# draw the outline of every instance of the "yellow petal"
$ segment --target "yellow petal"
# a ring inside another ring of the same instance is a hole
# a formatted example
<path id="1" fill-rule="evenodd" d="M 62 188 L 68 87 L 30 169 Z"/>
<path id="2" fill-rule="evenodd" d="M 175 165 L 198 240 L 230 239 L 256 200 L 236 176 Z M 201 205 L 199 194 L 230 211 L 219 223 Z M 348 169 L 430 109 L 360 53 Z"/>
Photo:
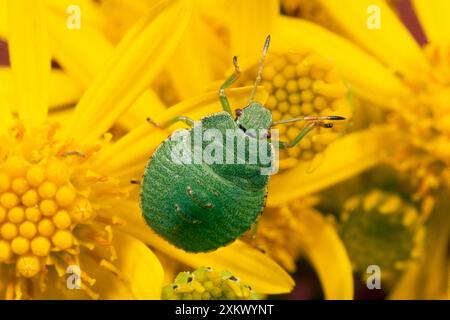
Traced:
<path id="1" fill-rule="evenodd" d="M 42 0 L 31 1 L 21 0 L 10 0 L 8 9 L 9 35 L 9 50 L 11 66 L 13 71 L 15 87 L 17 91 L 16 95 L 19 113 L 19 117 L 27 123 L 32 124 L 38 124 L 42 122 L 46 119 L 48 104 L 48 91 L 50 67 L 50 57 L 47 32 L 45 7 Z"/>
<path id="2" fill-rule="evenodd" d="M 72 76 L 85 87 L 89 85 L 93 77 L 105 64 L 113 53 L 113 47 L 99 30 L 96 29 L 87 22 L 83 21 L 80 29 L 71 29 L 67 28 L 66 23 L 68 16 L 65 12 L 51 10 L 48 15 L 49 34 L 53 56 L 56 60 L 68 74 Z"/>
<path id="3" fill-rule="evenodd" d="M 162 113 L 167 108 L 164 104 L 153 90 L 146 90 L 132 106 L 125 113 L 118 121 L 118 125 L 128 130 L 129 131 L 141 125 L 146 123 L 146 119 L 152 114 Z"/>
<path id="4" fill-rule="evenodd" d="M 52 27 L 50 33 L 53 46 L 54 55 L 59 64 L 63 67 L 66 72 L 84 87 L 88 87 L 95 75 L 101 71 L 105 64 L 112 55 L 114 51 L 114 47 L 105 37 L 98 28 L 101 23 L 94 18 L 100 14 L 98 8 L 90 1 L 78 0 L 74 3 L 80 6 L 80 9 L 83 13 L 82 28 L 78 30 L 71 30 L 65 27 L 65 23 L 67 16 L 64 9 L 69 1 L 60 2 L 55 0 L 51 0 L 49 5 L 53 10 L 50 15 L 49 22 Z M 148 89 L 119 120 L 119 125 L 127 129 L 133 128 L 146 119 L 146 110 L 158 112 L 164 108 L 154 92 Z M 86 12 L 88 16 L 87 20 L 84 17 Z M 84 45 L 89 42 L 89 46 Z"/>
<path id="5" fill-rule="evenodd" d="M 8 7 L 8 0 L 0 0 L 0 38 L 5 39 L 7 39 L 8 27 L 7 17 Z"/>
<path id="6" fill-rule="evenodd" d="M 149 230 L 146 239 L 148 243 L 168 255 L 194 268 L 198 268 L 204 266 L 209 266 L 217 270 L 227 270 L 231 272 L 244 282 L 249 284 L 255 292 L 269 294 L 279 294 L 291 292 L 295 284 L 293 280 L 288 273 L 267 255 L 262 253 L 258 250 L 238 240 L 232 244 L 210 253 L 204 253 L 192 254 L 176 248 L 171 245 L 161 238 L 154 234 Z"/>
<path id="7" fill-rule="evenodd" d="M 266 255 L 240 241 L 237 241 L 230 245 L 209 253 L 192 254 L 176 248 L 155 234 L 145 223 L 141 215 L 138 205 L 134 202 L 128 201 L 128 204 L 122 201 L 114 205 L 119 216 L 126 220 L 127 224 L 122 228 L 129 233 L 169 256 L 194 268 L 205 266 L 209 266 L 217 270 L 228 270 L 238 277 L 244 282 L 249 284 L 255 292 L 261 293 L 274 294 L 286 293 L 291 291 L 294 285 L 292 278 L 275 262 Z"/>
<path id="8" fill-rule="evenodd" d="M 265 39 L 274 29 L 279 13 L 279 1 L 275 0 L 247 0 L 245 1 L 232 1 L 228 3 L 230 7 L 229 17 L 230 15 L 229 25 L 231 32 L 231 46 L 233 55 L 239 56 L 242 65 L 245 69 L 249 64 L 259 60 Z"/>
<path id="9" fill-rule="evenodd" d="M 306 211 L 302 213 L 300 222 L 306 231 L 304 248 L 305 254 L 314 266 L 322 285 L 324 293 L 326 299 L 353 299 L 353 276 L 351 263 L 344 245 L 332 225 L 319 214 L 310 211 Z"/>
<path id="10" fill-rule="evenodd" d="M 226 48 L 221 39 L 216 35 L 202 18 L 198 8 L 194 12 L 191 20 L 184 35 L 179 44 L 173 56 L 171 63 L 168 64 L 167 70 L 179 98 L 184 99 L 205 92 L 206 85 L 215 80 L 222 77 L 226 67 L 231 67 L 231 56 L 228 62 Z"/>
<path id="11" fill-rule="evenodd" d="M 448 13 L 450 10 L 450 1 L 434 0 L 429 0 L 425 1 L 421 0 L 413 0 L 412 2 L 422 26 L 423 27 L 428 38 L 431 42 L 439 44 L 448 44 L 450 41 L 450 23 L 448 19 Z"/>
<path id="12" fill-rule="evenodd" d="M 72 78 L 68 76 L 65 71 L 55 69 L 51 71 L 49 82 L 49 108 L 52 109 L 69 105 L 74 105 L 80 98 L 83 92 L 83 89 L 79 83 Z"/>
<path id="13" fill-rule="evenodd" d="M 48 118 L 49 122 L 63 124 L 70 120 L 73 114 L 73 108 L 69 107 L 65 107 L 67 108 L 61 108 L 54 110 L 53 110 L 48 114 Z"/>
<path id="14" fill-rule="evenodd" d="M 116 49 L 112 58 L 104 69 L 94 80 L 77 106 L 74 117 L 68 126 L 67 132 L 78 141 L 88 141 L 96 138 L 107 130 L 113 123 L 144 91 L 161 70 L 180 39 L 189 20 L 192 7 L 192 1 L 168 0 L 161 2 L 151 9 L 149 14 L 134 26 L 124 37 Z"/>
<path id="15" fill-rule="evenodd" d="M 120 280 L 124 283 L 129 290 L 133 299 L 160 299 L 161 289 L 164 277 L 164 271 L 159 261 L 155 255 L 145 244 L 133 237 L 124 233 L 115 231 L 114 235 L 113 244 L 117 252 L 118 259 L 112 263 L 120 272 L 118 276 Z M 105 283 L 107 290 L 101 290 L 101 281 L 96 283 L 95 288 L 104 294 L 101 298 L 110 299 L 121 298 L 122 293 L 121 290 L 113 290 Z"/>
<path id="16" fill-rule="evenodd" d="M 94 259 L 88 254 L 82 254 L 80 257 L 80 269 L 96 282 L 89 288 L 94 294 L 96 298 L 104 300 L 144 299 L 149 300 L 160 299 L 161 289 L 164 277 L 164 272 L 159 261 L 153 252 L 144 243 L 133 237 L 125 233 L 115 230 L 114 232 L 113 245 L 117 252 L 118 258 L 112 262 L 104 260 Z M 45 292 L 45 297 L 52 299 L 83 299 L 90 298 L 86 295 L 80 295 L 84 290 L 68 290 L 63 287 L 56 290 L 50 286 L 49 292 Z"/>
<path id="17" fill-rule="evenodd" d="M 70 77 L 62 70 L 53 69 L 50 74 L 49 81 L 49 108 L 52 109 L 65 106 L 76 103 L 79 99 L 82 93 L 82 89 L 80 85 Z M 6 67 L 0 67 L 0 85 L 5 92 L 7 100 L 12 104 L 14 100 L 14 89 L 12 81 L 12 73 L 10 68 Z M 13 105 L 13 112 L 17 112 L 17 106 Z"/>
<path id="18" fill-rule="evenodd" d="M 285 172 L 274 175 L 269 184 L 269 194 L 267 206 L 279 206 L 289 201 L 321 190 L 358 174 L 378 164 L 381 160 L 384 148 L 381 142 L 383 135 L 381 128 L 376 128 L 350 134 L 339 139 L 328 147 L 325 153 L 323 161 L 312 173 L 309 169 L 309 164 L 303 163 Z"/>
<path id="19" fill-rule="evenodd" d="M 127 0 L 110 0 L 108 1 L 104 1 L 98 2 L 100 8 L 105 18 L 106 22 L 104 26 L 104 32 L 113 43 L 117 43 L 128 29 L 151 8 L 155 1 L 141 0 L 135 0 L 131 1 Z"/>
<path id="20" fill-rule="evenodd" d="M 427 239 L 424 250 L 424 256 L 417 261 L 413 262 L 411 266 L 406 270 L 390 293 L 389 298 L 394 300 L 435 299 L 448 299 L 446 295 L 448 291 L 449 276 L 448 272 L 450 264 L 448 256 L 448 251 L 450 231 L 450 221 L 448 217 L 448 213 L 450 209 L 447 199 L 449 195 L 442 193 L 437 200 L 440 205 L 431 216 L 427 226 Z"/>
<path id="21" fill-rule="evenodd" d="M 381 63 L 347 40 L 317 25 L 301 19 L 288 18 L 282 17 L 277 24 L 277 29 L 272 38 L 273 47 L 280 50 L 286 50 L 290 48 L 297 50 L 301 50 L 305 48 L 311 48 L 315 50 L 323 56 L 331 59 L 347 82 L 348 81 L 352 91 L 354 91 L 365 98 L 379 105 L 392 107 L 394 104 L 394 99 L 400 99 L 408 94 L 407 89 L 394 74 Z"/>
<path id="22" fill-rule="evenodd" d="M 10 106 L 8 102 L 5 98 L 6 94 L 1 88 L 0 91 L 0 134 L 2 134 L 6 132 L 9 127 L 13 124 L 13 118 L 11 112 Z"/>
<path id="23" fill-rule="evenodd" d="M 405 75 L 418 74 L 422 74 L 428 67 L 426 59 L 420 47 L 386 2 L 383 0 L 350 0 L 334 1 L 320 0 L 321 3 L 345 30 L 353 38 L 365 48 L 389 66 Z M 380 29 L 368 28 L 372 19 L 376 19 L 375 12 L 379 12 Z"/>
<path id="24" fill-rule="evenodd" d="M 156 147 L 170 134 L 170 130 L 161 130 L 152 125 L 146 123 L 134 129 L 118 141 L 110 148 L 101 153 L 96 163 L 105 173 L 118 174 L 120 170 L 125 170 L 130 167 L 137 164 L 142 166 L 142 171 L 144 165 Z M 181 115 L 196 119 L 222 110 L 218 96 L 218 91 L 185 100 L 161 113 L 152 113 L 148 115 L 155 123 L 162 123 Z M 249 87 L 226 90 L 227 94 L 232 109 L 241 108 L 246 104 L 252 88 Z M 268 95 L 266 90 L 259 88 L 255 100 L 265 104 Z M 122 151 L 127 149 L 127 153 Z"/>

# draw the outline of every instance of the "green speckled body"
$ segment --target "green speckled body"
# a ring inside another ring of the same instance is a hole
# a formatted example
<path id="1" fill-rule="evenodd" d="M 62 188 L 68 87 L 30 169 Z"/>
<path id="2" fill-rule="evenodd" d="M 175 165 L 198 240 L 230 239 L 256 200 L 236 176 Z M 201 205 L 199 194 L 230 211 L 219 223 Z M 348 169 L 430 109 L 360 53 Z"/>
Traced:
<path id="1" fill-rule="evenodd" d="M 172 139 L 177 132 L 173 134 L 159 146 L 151 158 L 146 168 L 141 186 L 141 206 L 145 220 L 154 231 L 176 246 L 190 252 L 202 252 L 214 250 L 235 240 L 251 227 L 257 220 L 262 212 L 265 205 L 269 176 L 261 174 L 261 169 L 269 167 L 260 163 L 252 164 L 227 163 L 219 164 L 178 164 L 174 163 L 171 157 L 171 150 L 177 142 Z M 274 157 L 272 146 L 265 137 L 259 138 L 248 135 L 227 112 L 220 112 L 204 118 L 197 124 L 201 124 L 202 131 L 213 128 L 221 131 L 224 137 L 227 129 L 236 130 L 237 140 L 248 145 L 251 139 L 259 139 L 269 156 Z M 189 134 L 193 140 L 194 129 L 184 129 L 184 133 Z M 229 148 L 225 152 L 232 152 L 236 155 L 237 151 Z M 203 142 L 203 149 L 212 142 Z M 244 157 L 250 156 L 247 151 Z M 222 143 L 217 140 L 213 143 Z M 234 144 L 235 149 L 239 144 Z"/>

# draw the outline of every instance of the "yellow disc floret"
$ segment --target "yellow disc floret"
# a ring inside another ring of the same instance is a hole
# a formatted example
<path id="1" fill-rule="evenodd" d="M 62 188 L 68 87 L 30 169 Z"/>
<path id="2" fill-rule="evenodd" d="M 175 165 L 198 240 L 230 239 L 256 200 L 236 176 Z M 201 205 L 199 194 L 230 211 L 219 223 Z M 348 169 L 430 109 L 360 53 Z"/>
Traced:
<path id="1" fill-rule="evenodd" d="M 28 182 L 31 186 L 36 187 L 38 186 L 44 181 L 45 177 L 45 173 L 43 168 L 39 166 L 33 166 L 28 169 L 27 173 L 26 178 Z"/>
<path id="2" fill-rule="evenodd" d="M 1 175 L 0 173 L 0 192 L 3 192 L 9 189 L 10 185 L 10 180 L 8 175 L 2 173 Z"/>
<path id="3" fill-rule="evenodd" d="M 12 208 L 18 204 L 19 200 L 18 196 L 14 193 L 10 192 L 5 192 L 7 193 L 3 193 L 0 197 L 0 203 L 3 207 L 8 209 Z"/>
<path id="4" fill-rule="evenodd" d="M 72 205 L 76 198 L 76 196 L 75 192 L 72 187 L 66 186 L 61 186 L 63 187 L 59 188 L 56 194 L 56 200 L 59 205 L 63 207 L 66 207 Z"/>
<path id="5" fill-rule="evenodd" d="M 35 206 L 38 202 L 39 200 L 39 196 L 36 190 L 32 189 L 33 190 L 29 190 L 24 194 L 23 194 L 21 198 L 22 202 L 23 205 L 27 207 L 31 207 Z"/>
<path id="6" fill-rule="evenodd" d="M 8 219 L 15 224 L 17 224 L 21 223 L 24 219 L 25 217 L 25 213 L 23 207 L 19 206 L 18 206 L 9 210 L 8 215 Z"/>
<path id="7" fill-rule="evenodd" d="M 19 236 L 19 237 L 14 238 L 11 243 L 11 246 L 14 253 L 18 255 L 23 255 L 27 253 L 29 249 L 29 240 L 25 238 Z"/>
<path id="8" fill-rule="evenodd" d="M 33 253 L 37 256 L 44 256 L 48 255 L 49 252 L 51 247 L 51 243 L 50 242 L 46 237 L 39 236 L 35 238 L 34 238 L 31 243 L 31 249 Z"/>
<path id="9" fill-rule="evenodd" d="M 0 240 L 0 262 L 4 262 L 8 261 L 12 257 L 12 253 L 11 248 L 9 242 L 2 240 Z"/>
<path id="10" fill-rule="evenodd" d="M 37 228 L 34 222 L 30 221 L 25 221 L 20 225 L 19 230 L 20 235 L 21 235 L 26 238 L 31 239 L 35 236 L 37 232 Z"/>
<path id="11" fill-rule="evenodd" d="M 17 178 L 12 181 L 11 189 L 17 194 L 20 195 L 24 193 L 29 189 L 29 185 L 28 181 L 24 178 Z"/>
<path id="12" fill-rule="evenodd" d="M 16 264 L 17 272 L 21 275 L 26 278 L 30 278 L 38 274 L 41 269 L 39 259 L 35 256 L 22 256 L 20 257 L 19 257 Z"/>
<path id="13" fill-rule="evenodd" d="M 57 189 L 56 185 L 53 183 L 49 181 L 46 181 L 39 186 L 38 191 L 39 194 L 42 198 L 46 199 L 50 199 L 54 197 L 56 193 Z"/>
<path id="14" fill-rule="evenodd" d="M 14 239 L 18 232 L 16 225 L 12 223 L 8 222 L 3 224 L 2 225 L 0 228 L 0 235 L 1 235 L 3 239 L 8 240 Z"/>
<path id="15" fill-rule="evenodd" d="M 53 218 L 53 222 L 58 229 L 64 229 L 71 225 L 71 219 L 69 213 L 65 210 L 59 210 L 55 215 Z"/>
<path id="16" fill-rule="evenodd" d="M 53 233 L 55 229 L 55 228 L 51 220 L 47 219 L 43 219 L 39 222 L 38 226 L 38 230 L 41 235 L 48 237 L 50 237 Z"/>
<path id="17" fill-rule="evenodd" d="M 57 211 L 58 207 L 57 203 L 53 200 L 46 199 L 41 201 L 39 206 L 42 214 L 45 216 L 52 216 Z"/>
<path id="18" fill-rule="evenodd" d="M 34 222 L 39 222 L 41 218 L 41 214 L 40 210 L 36 207 L 30 207 L 25 210 L 25 213 L 27 220 Z"/>
<path id="19" fill-rule="evenodd" d="M 72 233 L 66 230 L 58 230 L 52 238 L 52 241 L 55 246 L 60 249 L 67 249 L 71 247 L 73 242 L 73 240 Z"/>

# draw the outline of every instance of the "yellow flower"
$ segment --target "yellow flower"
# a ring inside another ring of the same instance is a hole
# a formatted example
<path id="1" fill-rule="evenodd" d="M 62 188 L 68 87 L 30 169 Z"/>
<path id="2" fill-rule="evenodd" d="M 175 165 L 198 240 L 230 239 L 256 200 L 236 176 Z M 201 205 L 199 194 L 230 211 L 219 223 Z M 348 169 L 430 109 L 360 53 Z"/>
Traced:
<path id="1" fill-rule="evenodd" d="M 412 172 L 418 186 L 418 198 L 423 199 L 432 191 L 445 184 L 445 179 L 439 177 L 448 175 L 447 151 L 448 149 L 445 130 L 446 113 L 445 102 L 448 97 L 447 87 L 448 78 L 446 35 L 438 37 L 434 34 L 439 27 L 442 19 L 427 19 L 431 13 L 445 10 L 436 2 L 425 9 L 421 1 L 414 2 L 419 16 L 429 36 L 430 44 L 422 49 L 414 40 L 390 8 L 382 1 L 369 2 L 365 1 L 346 1 L 339 7 L 327 1 L 319 1 L 353 40 L 371 54 L 363 53 L 357 46 L 344 39 L 303 20 L 288 18 L 281 19 L 278 27 L 281 34 L 289 33 L 298 37 L 314 34 L 303 41 L 302 46 L 306 42 L 320 52 L 333 58 L 340 71 L 352 87 L 356 95 L 390 111 L 386 126 L 393 142 L 385 147 L 389 152 L 389 160 L 401 170 Z M 374 32 L 365 26 L 367 18 L 366 8 L 371 4 L 380 6 L 382 14 L 382 28 Z M 356 18 L 348 19 L 348 12 L 355 12 Z M 398 72 L 394 75 L 383 64 Z M 354 73 L 359 67 L 367 72 Z M 348 62 L 352 56 L 352 67 Z M 292 43 L 294 47 L 301 44 Z"/>
<path id="2" fill-rule="evenodd" d="M 138 188 L 130 183 L 131 177 L 142 172 L 146 161 L 163 134 L 141 126 L 113 144 L 107 131 L 119 116 L 133 104 L 148 99 L 147 88 L 169 58 L 187 26 L 192 8 L 191 1 L 161 1 L 154 6 L 127 33 L 115 49 L 89 25 L 71 34 L 60 11 L 46 8 L 42 1 L 9 1 L 7 9 L 9 23 L 2 34 L 8 41 L 11 64 L 10 74 L 15 92 L 9 100 L 1 99 L 0 136 L 1 144 L 0 185 L 0 294 L 6 298 L 144 298 L 159 299 L 164 275 L 163 269 L 157 258 L 145 244 L 149 244 L 173 258 L 197 268 L 198 263 L 220 269 L 227 269 L 252 285 L 256 292 L 269 293 L 289 292 L 293 285 L 292 279 L 273 261 L 258 251 L 240 242 L 212 253 L 197 255 L 189 254 L 175 248 L 152 233 L 142 220 L 137 198 Z M 78 75 L 79 83 L 87 88 L 67 121 L 58 123 L 48 119 L 50 66 L 50 42 L 53 55 L 69 74 Z M 173 110 L 216 104 L 217 95 L 208 94 L 186 102 Z M 70 276 L 78 266 L 82 290 L 68 290 Z M 103 53 L 105 62 L 97 66 Z M 89 43 L 93 39 L 103 39 L 96 43 Z M 241 99 L 239 91 L 234 98 Z M 136 140 L 143 135 L 146 139 Z"/>
<path id="3" fill-rule="evenodd" d="M 212 26 L 215 35 L 219 34 L 223 43 L 230 43 L 229 47 L 215 46 L 216 42 L 204 41 L 205 31 L 199 33 L 193 22 L 189 27 L 184 44 L 179 46 L 174 55 L 174 61 L 168 69 L 168 73 L 173 82 L 176 94 L 181 97 L 187 97 L 194 92 L 203 92 L 206 83 L 223 78 L 222 74 L 213 68 L 212 58 L 204 53 L 213 50 L 226 52 L 212 56 L 216 64 L 230 65 L 231 53 L 239 56 L 239 63 L 243 69 L 251 69 L 242 78 L 249 80 L 253 78 L 251 70 L 258 58 L 263 40 L 273 27 L 272 23 L 277 19 L 278 4 L 273 1 L 265 1 L 262 5 L 256 1 L 243 1 L 232 5 L 230 9 L 216 5 L 203 3 L 193 20 L 199 23 L 207 19 L 225 23 L 229 28 L 221 24 Z M 273 177 L 269 189 L 268 206 L 276 210 L 280 207 L 288 206 L 290 201 L 324 188 L 373 166 L 379 161 L 378 147 L 364 142 L 379 132 L 370 131 L 340 139 L 331 145 L 320 159 L 320 164 L 311 175 L 311 161 L 302 162 L 302 157 L 309 160 L 319 153 L 323 153 L 324 147 L 340 136 L 338 132 L 323 130 L 323 135 L 315 134 L 312 142 L 309 137 L 300 147 L 291 151 L 283 160 L 288 160 L 284 171 Z M 349 109 L 345 104 L 346 89 L 333 68 L 332 63 L 303 47 L 291 52 L 288 47 L 290 40 L 284 42 L 285 46 L 277 49 L 278 38 L 272 37 L 274 45 L 273 56 L 268 58 L 263 78 L 263 83 L 270 93 L 268 104 L 274 111 L 275 115 L 286 117 L 295 112 L 290 106 L 302 106 L 305 110 L 297 110 L 299 115 L 317 112 L 324 113 L 335 112 L 342 115 L 342 109 Z M 353 298 L 353 285 L 351 265 L 342 243 L 331 225 L 315 211 L 310 218 L 303 220 L 306 232 L 313 240 L 306 242 L 300 241 L 302 248 L 314 263 L 319 273 L 327 298 Z M 184 109 L 179 111 L 170 108 L 162 115 L 156 112 L 150 115 L 153 120 L 160 122 L 180 114 L 195 118 L 220 110 L 219 108 L 207 109 Z M 290 256 L 280 260 L 292 268 L 292 262 L 299 254 L 293 250 L 288 250 Z M 335 276 L 331 277 L 327 270 L 331 257 L 335 260 Z M 276 110 L 283 105 L 277 104 L 277 100 L 288 103 L 287 109 Z M 245 104 L 232 101 L 232 108 L 242 108 Z M 294 78 L 288 73 L 298 65 L 299 74 L 294 74 Z M 298 131 L 298 127 L 292 127 L 290 137 Z M 208 88 L 219 86 L 214 81 Z M 322 229 L 327 232 L 307 232 Z M 221 12 L 222 19 L 213 13 Z M 316 106 L 318 111 L 307 111 Z M 297 79 L 295 85 L 288 81 Z M 343 114 L 348 115 L 350 111 L 346 110 Z M 284 78 L 284 69 L 288 74 Z M 191 54 L 198 51 L 199 55 Z M 276 88 L 280 89 L 277 96 Z M 302 87 L 305 92 L 302 97 Z M 260 98 L 260 102 L 266 101 Z"/>
<path id="4" fill-rule="evenodd" d="M 308 163 L 296 163 L 287 170 L 273 177 L 269 189 L 268 210 L 284 210 L 301 197 L 307 196 L 355 175 L 386 160 L 403 172 L 408 172 L 417 188 L 415 199 L 421 201 L 422 220 L 426 221 L 427 217 L 433 210 L 435 200 L 432 195 L 442 186 L 448 187 L 449 175 L 448 106 L 449 96 L 449 33 L 445 15 L 450 5 L 444 1 L 412 1 L 430 42 L 424 49 L 418 45 L 401 22 L 393 9 L 395 1 L 370 0 L 353 0 L 331 1 L 325 0 L 303 1 L 304 11 L 300 16 L 326 26 L 328 30 L 317 24 L 303 19 L 280 16 L 278 1 L 265 1 L 247 0 L 224 6 L 222 1 L 211 3 L 203 2 L 199 21 L 216 21 L 210 26 L 228 47 L 218 46 L 221 57 L 238 54 L 242 69 L 250 68 L 258 56 L 263 39 L 269 32 L 272 36 L 271 51 L 280 54 L 291 52 L 304 52 L 306 48 L 332 62 L 351 94 L 363 101 L 360 110 L 368 103 L 380 108 L 384 124 L 355 132 L 339 139 L 329 146 L 320 164 L 311 174 Z M 211 59 L 202 54 L 199 58 L 192 54 L 192 46 L 185 45 L 176 49 L 185 54 L 180 59 L 175 59 L 171 73 L 167 71 L 177 94 L 181 97 L 203 90 L 202 80 L 217 81 L 219 69 L 211 69 Z M 339 275 L 322 282 L 324 287 L 352 287 L 351 268 L 346 252 L 334 249 L 331 242 L 322 251 L 323 256 L 316 267 L 322 279 L 326 279 L 326 253 L 337 253 Z M 367 28 L 368 6 L 379 6 L 381 14 L 381 30 Z M 196 116 L 212 113 L 213 109 L 205 111 L 186 109 L 184 114 Z M 415 273 L 426 279 L 426 272 L 413 268 L 405 273 Z M 283 10 L 287 10 L 296 1 L 283 1 Z M 442 233 L 447 232 L 448 219 L 443 219 Z M 284 79 L 276 79 L 268 77 L 275 85 Z M 329 226 L 317 213 L 319 223 Z M 266 81 L 270 94 L 277 95 Z M 280 102 L 288 101 L 279 93 Z M 199 52 L 210 52 L 203 46 Z M 203 39 L 192 36 L 190 40 Z M 274 104 L 269 97 L 268 105 Z M 347 297 L 353 295 L 349 289 Z M 437 209 L 441 211 L 442 201 Z M 243 106 L 232 104 L 235 108 Z M 287 106 L 279 104 L 280 109 Z M 293 107 L 289 112 L 296 112 Z"/>
<path id="5" fill-rule="evenodd" d="M 324 55 L 332 58 L 341 73 L 355 95 L 385 111 L 384 125 L 377 128 L 382 134 L 382 144 L 378 143 L 386 152 L 385 159 L 401 172 L 407 173 L 416 189 L 413 200 L 420 200 L 424 220 L 435 208 L 436 214 L 445 205 L 445 201 L 436 202 L 435 194 L 442 188 L 448 190 L 449 158 L 449 144 L 447 127 L 449 92 L 449 37 L 446 13 L 450 5 L 444 1 L 412 1 L 414 8 L 427 36 L 429 43 L 422 48 L 416 42 L 394 12 L 385 1 L 358 1 L 354 0 L 332 1 L 321 0 L 316 2 L 328 13 L 343 32 L 338 35 L 306 20 L 284 17 L 279 20 L 274 34 L 291 40 L 292 48 L 308 45 Z M 375 4 L 380 10 L 381 28 L 374 30 L 367 27 L 368 14 L 366 8 Z M 421 268 L 428 263 L 426 257 L 415 269 Z M 403 290 L 403 297 L 413 290 Z M 441 223 L 448 226 L 449 222 L 448 218 Z M 368 145 L 376 140 L 367 140 Z M 422 274 L 422 279 L 426 279 L 426 275 Z M 440 274 L 445 278 L 445 271 Z M 406 273 L 414 273 L 414 269 Z"/>

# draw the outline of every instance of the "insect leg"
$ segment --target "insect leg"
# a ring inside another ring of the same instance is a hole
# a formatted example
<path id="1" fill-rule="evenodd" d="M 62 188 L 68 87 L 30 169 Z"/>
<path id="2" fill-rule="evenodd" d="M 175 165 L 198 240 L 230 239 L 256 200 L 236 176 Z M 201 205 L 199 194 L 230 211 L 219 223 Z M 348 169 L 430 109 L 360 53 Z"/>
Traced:
<path id="1" fill-rule="evenodd" d="M 161 124 L 159 124 L 155 122 L 150 118 L 148 118 L 146 119 L 148 123 L 157 127 L 163 129 L 167 128 L 174 124 L 178 122 L 183 122 L 189 126 L 191 127 L 193 126 L 195 121 L 192 119 L 188 117 L 184 116 L 178 116 L 165 122 Z"/>
<path id="2" fill-rule="evenodd" d="M 325 123 L 321 121 L 310 121 L 312 122 L 308 122 L 301 132 L 299 133 L 295 139 L 289 142 L 287 142 L 279 141 L 279 145 L 280 149 L 283 149 L 295 147 L 308 133 L 316 127 L 332 128 L 334 124 L 330 123 Z"/>
<path id="3" fill-rule="evenodd" d="M 240 69 L 237 63 L 237 58 L 235 55 L 233 58 L 233 63 L 235 70 L 233 74 L 223 83 L 219 90 L 219 98 L 222 105 L 223 109 L 231 115 L 233 115 L 232 114 L 229 102 L 225 94 L 225 89 L 232 85 L 239 77 L 240 73 Z"/>

